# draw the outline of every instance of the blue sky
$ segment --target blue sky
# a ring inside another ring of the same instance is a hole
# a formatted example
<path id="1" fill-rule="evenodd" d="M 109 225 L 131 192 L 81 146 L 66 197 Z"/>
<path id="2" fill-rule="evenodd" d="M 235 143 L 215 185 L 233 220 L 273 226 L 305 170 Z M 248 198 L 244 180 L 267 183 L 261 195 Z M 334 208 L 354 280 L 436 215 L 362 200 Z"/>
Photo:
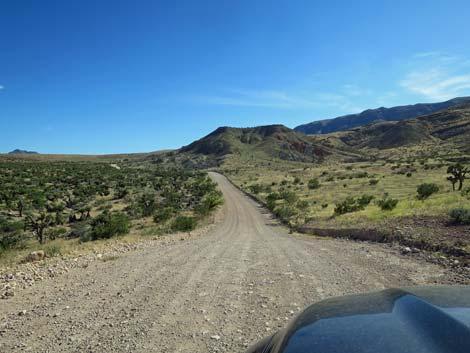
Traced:
<path id="1" fill-rule="evenodd" d="M 35 150 L 45 153 L 101 153 L 140 152 L 179 147 L 203 136 L 221 125 L 244 126 L 278 123 L 293 127 L 299 124 L 382 106 L 439 101 L 457 96 L 470 95 L 470 28 L 468 21 L 470 1 L 399 0 L 391 1 L 202 0 L 198 1 L 88 0 L 0 0 L 0 153 L 19 148 Z"/>

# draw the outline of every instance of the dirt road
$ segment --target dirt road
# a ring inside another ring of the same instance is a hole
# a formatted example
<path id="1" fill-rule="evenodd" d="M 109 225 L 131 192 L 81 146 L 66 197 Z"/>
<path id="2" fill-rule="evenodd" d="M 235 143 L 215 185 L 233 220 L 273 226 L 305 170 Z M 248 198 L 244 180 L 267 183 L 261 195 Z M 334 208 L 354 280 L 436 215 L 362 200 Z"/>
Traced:
<path id="1" fill-rule="evenodd" d="M 243 352 L 248 344 L 273 332 L 306 305 L 327 297 L 404 285 L 430 283 L 440 276 L 441 270 L 433 265 L 416 262 L 377 245 L 329 239 L 300 238 L 288 234 L 287 230 L 277 224 L 256 204 L 235 188 L 221 175 L 213 174 L 224 194 L 223 219 L 209 234 L 187 240 L 155 245 L 124 254 L 114 261 L 95 261 L 85 269 L 75 269 L 57 278 L 44 280 L 25 290 L 8 300 L 0 301 L 0 352 L 217 352 Z"/>

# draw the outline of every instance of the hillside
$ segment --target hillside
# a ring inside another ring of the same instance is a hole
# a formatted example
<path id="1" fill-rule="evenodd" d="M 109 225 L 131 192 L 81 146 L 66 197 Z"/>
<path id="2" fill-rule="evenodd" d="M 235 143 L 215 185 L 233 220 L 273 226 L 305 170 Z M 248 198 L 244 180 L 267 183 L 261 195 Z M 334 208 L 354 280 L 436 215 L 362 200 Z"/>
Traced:
<path id="1" fill-rule="evenodd" d="M 12 151 L 7 154 L 38 154 L 38 152 L 32 151 L 22 150 L 20 149 L 16 149 Z"/>
<path id="2" fill-rule="evenodd" d="M 369 148 L 386 149 L 416 145 L 431 142 L 436 146 L 444 144 L 458 148 L 464 151 L 468 151 L 470 142 L 470 104 L 465 104 L 421 117 L 394 122 L 379 122 L 345 131 L 324 135 L 323 143 L 337 148 L 346 146 L 355 149 Z"/>
<path id="3" fill-rule="evenodd" d="M 462 97 L 453 99 L 445 102 L 425 104 L 419 104 L 386 108 L 382 107 L 377 109 L 370 109 L 358 114 L 353 114 L 325 120 L 321 120 L 295 127 L 294 130 L 307 134 L 325 134 L 340 131 L 347 130 L 376 122 L 385 121 L 396 121 L 423 116 L 453 107 L 465 103 L 470 103 L 470 97 Z"/>
<path id="4" fill-rule="evenodd" d="M 220 127 L 208 135 L 180 149 L 179 156 L 191 156 L 192 161 L 196 158 L 202 159 L 207 162 L 212 161 L 213 164 L 220 165 L 230 155 L 245 157 L 250 156 L 257 159 L 276 159 L 295 162 L 320 162 L 333 155 L 344 154 L 335 150 L 316 142 L 313 138 L 297 132 L 282 125 L 269 125 L 249 128 Z"/>

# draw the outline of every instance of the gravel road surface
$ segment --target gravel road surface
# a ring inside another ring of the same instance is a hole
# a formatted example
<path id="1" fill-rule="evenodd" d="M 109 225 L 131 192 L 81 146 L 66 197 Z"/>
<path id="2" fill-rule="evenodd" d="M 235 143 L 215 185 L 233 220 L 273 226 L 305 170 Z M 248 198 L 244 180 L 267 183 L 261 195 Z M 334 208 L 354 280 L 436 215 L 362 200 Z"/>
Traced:
<path id="1" fill-rule="evenodd" d="M 226 198 L 220 220 L 207 234 L 178 241 L 156 243 L 150 246 L 127 252 L 112 261 L 94 261 L 85 268 L 74 268 L 65 274 L 38 282 L 7 300 L 0 301 L 0 352 L 243 352 L 250 343 L 274 332 L 307 305 L 328 297 L 393 287 L 437 282 L 443 274 L 440 267 L 402 256 L 395 251 L 379 245 L 365 243 L 291 235 L 264 210 L 229 183 L 225 177 L 213 172 L 212 176 L 218 183 Z"/>

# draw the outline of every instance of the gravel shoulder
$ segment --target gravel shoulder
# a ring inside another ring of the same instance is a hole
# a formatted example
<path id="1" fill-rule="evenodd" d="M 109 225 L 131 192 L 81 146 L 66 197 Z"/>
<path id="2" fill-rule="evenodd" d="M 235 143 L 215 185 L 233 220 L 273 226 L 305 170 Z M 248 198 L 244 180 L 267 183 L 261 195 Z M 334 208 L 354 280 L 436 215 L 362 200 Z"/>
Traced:
<path id="1" fill-rule="evenodd" d="M 199 236 L 188 237 L 181 241 L 152 242 L 123 253 L 110 261 L 91 261 L 85 266 L 77 266 L 54 278 L 47 278 L 24 289 L 12 298 L 0 302 L 0 352 L 242 352 L 252 342 L 273 332 L 307 305 L 328 297 L 401 286 L 442 282 L 444 273 L 441 267 L 401 255 L 394 250 L 375 244 L 291 235 L 257 204 L 239 191 L 223 176 L 213 173 L 212 178 L 217 181 L 224 194 L 223 218 L 209 231 Z"/>

